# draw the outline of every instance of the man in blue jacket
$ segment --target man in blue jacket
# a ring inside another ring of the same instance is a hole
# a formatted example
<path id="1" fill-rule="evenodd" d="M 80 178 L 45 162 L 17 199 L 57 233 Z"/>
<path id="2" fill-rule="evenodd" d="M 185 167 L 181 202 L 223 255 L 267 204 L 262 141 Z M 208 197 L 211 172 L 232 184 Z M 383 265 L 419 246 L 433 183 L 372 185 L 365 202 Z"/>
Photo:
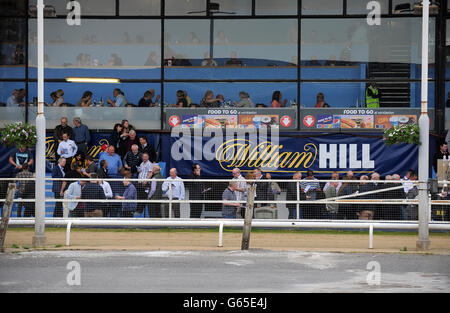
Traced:
<path id="1" fill-rule="evenodd" d="M 54 197 L 56 200 L 64 198 L 63 197 L 64 193 L 63 186 L 63 182 L 62 178 L 66 177 L 65 176 L 64 168 L 66 164 L 66 159 L 61 157 L 58 161 L 57 165 L 53 168 L 52 173 L 52 178 L 55 178 L 59 180 L 53 180 L 52 192 L 54 193 Z M 63 217 L 62 204 L 62 202 L 56 202 L 55 205 L 53 217 Z"/>

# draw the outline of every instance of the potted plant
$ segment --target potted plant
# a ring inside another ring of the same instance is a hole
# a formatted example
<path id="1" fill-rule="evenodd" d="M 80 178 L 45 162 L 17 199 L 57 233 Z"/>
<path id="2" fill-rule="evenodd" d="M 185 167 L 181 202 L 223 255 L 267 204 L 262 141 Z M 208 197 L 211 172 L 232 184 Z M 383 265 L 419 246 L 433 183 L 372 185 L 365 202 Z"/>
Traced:
<path id="1" fill-rule="evenodd" d="M 1 138 L 0 140 L 3 145 L 7 147 L 20 147 L 20 146 L 29 148 L 35 146 L 37 141 L 36 127 L 31 125 L 27 123 L 15 122 L 17 123 L 7 124 L 6 123 L 5 128 L 1 133 Z"/>
<path id="2" fill-rule="evenodd" d="M 383 136 L 383 140 L 386 145 L 390 146 L 394 144 L 399 144 L 403 143 L 410 144 L 421 145 L 420 139 L 419 128 L 418 124 L 401 124 L 403 125 L 394 126 L 390 128 L 385 130 Z"/>

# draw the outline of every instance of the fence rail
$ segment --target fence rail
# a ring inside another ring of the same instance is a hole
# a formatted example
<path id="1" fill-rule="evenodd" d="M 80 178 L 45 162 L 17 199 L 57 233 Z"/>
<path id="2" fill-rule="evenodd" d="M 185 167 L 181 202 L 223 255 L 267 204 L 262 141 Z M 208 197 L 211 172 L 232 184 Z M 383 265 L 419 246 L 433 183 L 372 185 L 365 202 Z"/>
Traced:
<path id="1" fill-rule="evenodd" d="M 384 180 L 316 180 L 270 179 L 254 180 L 208 179 L 173 179 L 167 178 L 151 180 L 114 178 L 103 179 L 77 178 L 54 178 L 46 177 L 46 217 L 79 217 L 137 218 L 188 218 L 195 219 L 204 218 L 231 217 L 242 218 L 245 210 L 246 198 L 245 188 L 250 184 L 257 184 L 254 217 L 275 220 L 332 220 L 336 221 L 357 220 L 400 221 L 417 220 L 417 195 L 418 181 Z M 30 217 L 34 216 L 34 192 L 35 178 L 2 178 L 0 182 L 0 209 L 4 201 L 1 191 L 6 189 L 9 182 L 17 183 L 18 189 L 14 202 L 13 217 Z M 448 181 L 438 181 L 439 193 L 429 193 L 430 202 L 429 221 L 450 221 L 449 214 L 450 196 L 447 192 Z M 237 182 L 242 189 L 230 191 L 229 182 Z"/>

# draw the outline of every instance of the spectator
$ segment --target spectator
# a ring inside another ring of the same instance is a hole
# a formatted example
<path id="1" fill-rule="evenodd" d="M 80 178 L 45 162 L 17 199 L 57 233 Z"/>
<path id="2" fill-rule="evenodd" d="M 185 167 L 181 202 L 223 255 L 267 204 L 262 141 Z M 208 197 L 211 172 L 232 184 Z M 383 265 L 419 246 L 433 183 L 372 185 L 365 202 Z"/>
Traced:
<path id="1" fill-rule="evenodd" d="M 336 61 L 336 57 L 333 53 L 332 55 L 330 55 L 329 59 L 325 62 L 325 66 L 337 66 L 338 64 L 337 59 Z"/>
<path id="2" fill-rule="evenodd" d="M 72 200 L 77 200 L 75 199 L 81 200 L 81 196 L 82 190 L 87 183 L 87 181 L 81 180 L 80 181 L 72 182 L 65 193 L 64 198 Z M 68 207 L 71 214 L 69 215 L 72 217 L 84 217 L 84 203 L 80 201 L 76 202 L 68 202 Z"/>
<path id="3" fill-rule="evenodd" d="M 151 87 L 148 91 L 150 92 L 150 100 L 154 101 L 153 100 L 154 95 L 155 97 L 155 90 L 152 88 Z M 160 95 L 159 94 L 157 95 L 156 96 L 154 103 L 153 101 L 154 105 L 158 104 L 158 103 L 160 99 Z"/>
<path id="4" fill-rule="evenodd" d="M 85 91 L 83 94 L 81 99 L 77 102 L 76 106 L 85 107 L 91 106 L 92 104 L 92 97 L 93 93 L 90 91 Z"/>
<path id="5" fill-rule="evenodd" d="M 99 159 L 99 162 L 103 161 L 101 160 L 105 160 L 108 162 L 106 163 L 107 167 L 108 175 L 113 178 L 115 178 L 119 177 L 119 172 L 122 171 L 123 165 L 122 161 L 119 155 L 116 154 L 114 146 L 109 146 L 106 154 L 102 154 Z M 101 166 L 101 164 L 98 165 Z"/>
<path id="6" fill-rule="evenodd" d="M 140 136 L 139 139 L 139 151 L 142 153 L 146 153 L 149 155 L 149 159 L 152 163 L 156 162 L 157 156 L 156 152 L 152 144 L 148 143 L 147 138 L 146 136 Z"/>
<path id="7" fill-rule="evenodd" d="M 339 180 L 339 175 L 337 171 L 333 171 L 331 176 L 331 180 Z M 343 182 L 339 181 L 337 186 L 335 187 L 337 195 L 339 192 L 340 187 L 341 189 L 342 183 Z M 323 191 L 326 192 L 327 188 L 330 186 L 331 182 L 327 182 L 323 188 Z"/>
<path id="8" fill-rule="evenodd" d="M 138 139 L 136 137 L 136 133 L 134 130 L 130 130 L 128 138 L 124 141 L 121 143 L 123 144 L 120 151 L 121 156 L 125 157 L 126 154 L 130 151 L 131 151 L 132 146 L 135 145 L 137 146 L 139 143 Z"/>
<path id="9" fill-rule="evenodd" d="M 256 108 L 266 108 L 267 106 L 265 104 L 261 103 L 257 103 L 256 106 Z"/>
<path id="10" fill-rule="evenodd" d="M 102 217 L 103 213 L 102 209 L 105 198 L 106 200 L 105 194 L 102 187 L 95 180 L 91 180 L 83 187 L 81 195 L 81 199 L 86 200 L 98 200 L 98 202 L 87 202 L 89 201 L 84 202 L 84 209 L 85 217 Z M 90 176 L 95 179 L 96 177 L 95 173 Z"/>
<path id="11" fill-rule="evenodd" d="M 217 94 L 216 99 L 218 99 L 219 105 L 220 107 L 224 107 L 228 104 L 225 101 L 224 96 L 221 94 Z"/>
<path id="12" fill-rule="evenodd" d="M 272 96 L 271 107 L 274 108 L 281 107 L 285 107 L 287 103 L 287 99 L 284 99 L 284 101 L 280 100 L 282 99 L 282 96 L 281 91 L 274 91 Z"/>
<path id="13" fill-rule="evenodd" d="M 34 189 L 35 185 L 33 180 L 18 180 L 18 198 L 25 199 L 34 199 L 35 192 Z M 19 202 L 17 208 L 17 217 L 22 217 L 22 207 L 26 208 L 24 209 L 24 217 L 29 217 L 34 216 L 34 203 L 30 202 Z M 28 163 L 24 162 L 22 166 L 22 171 L 17 174 L 16 178 L 22 179 L 33 178 L 34 174 L 29 171 Z"/>
<path id="14" fill-rule="evenodd" d="M 214 94 L 213 91 L 209 90 L 208 89 L 205 93 L 205 94 L 200 103 L 200 107 L 219 107 L 220 105 L 220 100 L 216 98 L 214 98 Z"/>
<path id="15" fill-rule="evenodd" d="M 357 180 L 352 171 L 348 171 L 346 175 L 343 178 L 343 182 L 338 194 L 339 197 L 344 196 L 355 194 L 358 189 L 358 185 L 350 181 Z M 356 210 L 352 204 L 340 204 L 338 210 L 338 219 L 356 219 Z M 345 199 L 351 199 L 350 197 Z"/>
<path id="16" fill-rule="evenodd" d="M 228 38 L 227 37 L 224 32 L 225 31 L 219 31 L 216 38 L 214 40 L 214 44 L 228 44 L 229 42 Z"/>
<path id="17" fill-rule="evenodd" d="M 305 66 L 321 66 L 320 62 L 318 61 L 317 56 L 313 55 L 309 61 L 306 61 Z"/>
<path id="18" fill-rule="evenodd" d="M 118 88 L 115 88 L 113 91 L 113 95 L 115 99 L 114 101 L 109 98 L 107 99 L 107 103 L 113 107 L 125 107 L 128 102 L 128 101 L 125 97 L 123 92 Z"/>
<path id="19" fill-rule="evenodd" d="M 99 162 L 99 167 L 97 170 L 97 174 L 98 178 L 103 179 L 105 179 L 109 178 L 108 171 L 108 164 L 106 159 L 104 159 Z"/>
<path id="20" fill-rule="evenodd" d="M 86 164 L 86 169 L 82 174 L 85 176 L 90 178 L 92 173 L 97 173 L 98 166 L 94 161 L 92 156 L 91 155 L 87 155 L 85 158 Z"/>
<path id="21" fill-rule="evenodd" d="M 401 205 L 391 204 L 383 206 L 386 212 L 385 217 L 393 220 L 401 220 L 402 216 Z M 396 189 L 384 192 L 380 195 L 384 199 L 404 199 L 405 197 L 403 190 L 403 188 L 399 189 Z M 384 185 L 385 189 L 401 186 L 400 175 L 394 173 L 391 177 L 391 182 Z M 389 215 L 386 213 L 390 213 Z"/>
<path id="22" fill-rule="evenodd" d="M 25 102 L 21 101 L 22 97 L 23 99 L 22 92 L 24 93 L 24 89 L 13 89 L 12 95 L 7 99 L 6 107 L 14 107 L 23 106 Z"/>
<path id="23" fill-rule="evenodd" d="M 218 63 L 214 60 L 211 57 L 209 52 L 205 52 L 204 56 L 204 60 L 201 62 L 201 66 L 213 67 L 217 67 L 218 65 Z"/>
<path id="24" fill-rule="evenodd" d="M 241 172 L 239 168 L 234 168 L 232 171 L 233 179 L 231 180 L 237 181 L 237 185 L 234 192 L 235 192 L 237 202 L 238 201 L 246 201 L 247 194 L 248 190 L 248 188 L 246 180 L 241 174 Z M 245 212 L 240 210 L 242 209 L 238 207 L 236 214 L 238 218 L 244 218 L 245 216 Z"/>
<path id="25" fill-rule="evenodd" d="M 151 98 L 151 92 L 147 90 L 146 92 L 145 90 L 144 96 L 140 99 L 138 103 L 138 107 L 153 107 L 154 105 L 154 104 Z"/>
<path id="26" fill-rule="evenodd" d="M 156 52 L 152 51 L 148 57 L 144 65 L 147 66 L 159 66 L 161 61 L 160 60 L 158 57 L 158 54 Z"/>
<path id="27" fill-rule="evenodd" d="M 58 155 L 67 159 L 66 168 L 66 170 L 69 169 L 73 158 L 77 152 L 78 147 L 77 146 L 73 140 L 69 139 L 69 138 L 68 134 L 64 132 L 62 135 L 63 140 L 59 143 L 58 147 L 57 152 Z"/>
<path id="28" fill-rule="evenodd" d="M 126 138 L 126 136 L 122 136 L 123 132 L 123 125 L 119 123 L 116 123 L 114 126 L 111 136 L 110 143 L 110 145 L 114 146 L 114 147 L 118 152 L 120 148 L 120 147 L 123 143 L 121 142 L 124 141 Z"/>
<path id="29" fill-rule="evenodd" d="M 450 155 L 448 149 L 448 147 L 447 142 L 443 141 L 439 143 L 439 150 L 434 154 L 433 159 L 433 165 L 436 176 L 438 173 L 438 160 L 445 158 L 449 159 Z"/>
<path id="30" fill-rule="evenodd" d="M 366 107 L 369 108 L 379 108 L 380 106 L 380 99 L 381 95 L 379 90 L 375 82 L 373 80 L 369 85 L 366 90 Z"/>
<path id="31" fill-rule="evenodd" d="M 207 189 L 204 182 L 188 182 L 187 186 L 189 190 L 189 200 L 200 200 L 204 203 L 205 197 L 205 193 Z M 190 203 L 190 218 L 200 218 L 202 213 L 203 207 L 203 203 L 194 203 Z M 201 169 L 200 164 L 194 163 L 192 166 L 192 172 L 189 178 L 195 180 L 201 179 Z"/>
<path id="32" fill-rule="evenodd" d="M 183 90 L 184 94 L 184 98 L 187 100 L 189 107 L 192 103 L 192 100 L 188 94 L 186 90 Z"/>
<path id="33" fill-rule="evenodd" d="M 302 178 L 302 173 L 299 171 L 294 173 L 292 178 L 294 182 L 288 182 L 287 185 L 286 201 L 291 201 L 306 200 L 305 195 L 302 191 L 299 185 L 298 189 L 300 195 L 300 199 L 297 199 L 297 181 L 300 181 Z M 288 203 L 286 205 L 289 211 L 288 219 L 296 219 L 297 215 L 297 204 L 293 203 Z M 302 218 L 302 210 L 303 209 L 299 208 L 299 214 L 298 218 Z"/>
<path id="34" fill-rule="evenodd" d="M 74 166 L 75 171 L 82 177 L 86 171 L 87 167 L 87 163 L 83 152 L 77 152 L 73 158 L 71 162 L 71 167 Z"/>
<path id="35" fill-rule="evenodd" d="M 148 180 L 152 177 L 152 172 L 153 164 L 149 160 L 149 156 L 147 152 L 142 154 L 142 162 L 136 168 L 138 172 L 138 178 L 139 180 L 136 185 L 138 200 L 144 200 L 148 198 L 149 191 L 151 186 L 148 184 Z M 146 203 L 137 203 L 137 212 L 140 214 L 145 211 Z"/>
<path id="36" fill-rule="evenodd" d="M 406 220 L 418 220 L 418 206 L 416 205 L 407 205 L 405 211 L 405 216 Z M 412 186 L 408 191 L 406 195 L 406 199 L 417 199 L 419 192 L 417 185 L 412 185 Z M 417 175 L 414 171 L 410 176 L 410 180 L 415 181 L 418 179 Z"/>
<path id="37" fill-rule="evenodd" d="M 102 188 L 104 192 L 106 200 L 111 199 L 113 198 L 113 194 L 112 189 L 110 185 L 107 181 L 103 180 L 99 180 L 98 183 Z M 115 215 L 111 213 L 110 204 L 111 203 L 105 202 L 103 208 L 103 217 L 107 217 L 109 216 L 113 217 L 118 215 L 116 213 Z"/>
<path id="38" fill-rule="evenodd" d="M 132 176 L 132 178 L 137 178 L 138 176 L 138 168 L 140 164 L 141 164 L 143 160 L 142 153 L 139 152 L 139 147 L 135 144 L 131 145 L 131 150 L 127 152 L 125 156 L 123 161 L 123 165 L 126 170 L 131 172 Z"/>
<path id="39" fill-rule="evenodd" d="M 123 180 L 123 184 L 125 188 L 125 192 L 124 190 L 123 195 L 124 196 L 116 195 L 115 199 L 128 200 L 137 200 L 137 192 L 135 186 L 128 180 L 129 176 Z M 133 217 L 134 213 L 135 212 L 137 207 L 137 203 L 135 202 L 123 202 L 122 204 L 122 208 L 121 217 Z"/>
<path id="40" fill-rule="evenodd" d="M 57 107 L 61 106 L 64 102 L 64 97 L 63 99 L 64 93 L 65 92 L 61 89 L 58 89 L 56 92 L 55 97 L 56 97 L 55 101 L 51 104 L 51 106 L 55 106 Z"/>
<path id="41" fill-rule="evenodd" d="M 67 124 L 68 120 L 67 117 L 63 117 L 62 116 L 60 125 L 56 126 L 53 133 L 53 137 L 55 144 L 54 143 L 55 160 L 58 160 L 60 156 L 58 155 L 57 150 L 59 145 L 62 140 L 63 142 L 62 134 L 67 132 L 69 139 L 73 139 L 73 129 Z"/>
<path id="42" fill-rule="evenodd" d="M 65 172 L 64 170 L 66 163 L 66 159 L 62 157 L 58 159 L 57 165 L 53 168 L 52 173 L 52 178 L 58 179 L 53 181 L 52 190 L 53 191 L 55 200 L 62 199 L 63 197 L 64 188 L 62 178 L 66 177 L 65 176 Z M 62 207 L 62 202 L 56 202 L 55 205 L 53 217 L 61 217 L 63 216 Z"/>
<path id="43" fill-rule="evenodd" d="M 248 93 L 244 91 L 240 91 L 239 94 L 240 102 L 233 101 L 236 107 L 253 107 L 254 105 Z"/>
<path id="44" fill-rule="evenodd" d="M 230 59 L 228 60 L 227 61 L 225 65 L 228 66 L 242 66 L 243 64 L 243 62 L 241 60 L 237 59 L 237 53 L 234 51 L 233 50 L 230 54 Z"/>
<path id="45" fill-rule="evenodd" d="M 169 176 L 166 181 L 164 181 L 162 185 L 163 197 L 170 199 L 170 193 L 172 196 L 172 200 L 185 200 L 185 189 L 184 184 L 180 177 L 177 176 L 177 168 L 172 168 L 169 172 Z M 180 203 L 172 203 L 172 209 L 174 213 L 175 218 L 180 218 Z M 169 217 L 169 204 L 167 201 L 164 205 L 164 212 L 163 217 Z M 171 187 L 171 191 L 169 191 L 169 183 Z"/>
<path id="46" fill-rule="evenodd" d="M 268 193 L 268 199 L 271 200 L 275 200 L 276 202 L 278 194 L 281 194 L 281 189 L 277 183 L 275 182 L 270 182 L 270 189 Z M 267 180 L 271 180 L 271 175 L 270 173 L 266 173 L 266 178 Z M 275 208 L 276 206 L 276 204 L 275 203 L 271 203 L 271 208 Z"/>
<path id="47" fill-rule="evenodd" d="M 316 102 L 315 107 L 318 108 L 325 107 L 329 107 L 328 102 L 327 104 L 324 100 L 324 94 L 322 93 L 318 93 L 316 97 Z"/>
<path id="48" fill-rule="evenodd" d="M 110 66 L 123 66 L 123 64 L 122 60 L 116 53 L 112 53 L 109 60 L 107 65 Z"/>
<path id="49" fill-rule="evenodd" d="M 262 175 L 262 172 L 260 168 L 255 168 L 253 172 L 254 178 L 256 180 L 260 180 L 260 182 L 256 182 L 256 188 L 255 195 L 256 201 L 264 201 L 268 200 L 268 196 L 270 191 L 271 193 L 270 187 L 270 183 L 266 181 L 268 180 Z M 254 206 L 257 207 L 262 207 L 267 205 L 267 203 L 258 203 Z"/>
<path id="50" fill-rule="evenodd" d="M 325 197 L 328 198 L 334 198 L 336 197 L 338 193 L 338 189 L 340 182 L 336 181 L 331 181 L 333 182 L 329 182 L 329 184 L 327 188 L 324 192 L 325 192 Z M 327 203 L 326 206 L 326 212 L 328 219 L 337 219 L 338 212 L 339 208 L 339 204 L 335 203 Z"/>
<path id="51" fill-rule="evenodd" d="M 302 180 L 314 180 L 309 182 L 302 182 L 301 185 L 302 192 L 304 192 L 306 197 L 306 201 L 313 201 L 317 200 L 318 193 L 320 190 L 320 185 L 318 181 L 314 176 L 314 172 L 308 169 L 307 176 Z M 314 204 L 309 204 L 307 208 L 303 209 L 303 217 L 307 219 L 310 218 L 321 218 L 323 215 L 319 207 Z"/>
<path id="52" fill-rule="evenodd" d="M 179 108 L 188 107 L 188 103 L 186 99 L 185 98 L 185 94 L 183 90 L 178 90 L 176 94 L 177 98 L 175 105 L 175 106 Z"/>
<path id="53" fill-rule="evenodd" d="M 222 195 L 222 200 L 224 201 L 222 205 L 222 217 L 224 218 L 228 218 L 235 219 L 236 217 L 236 212 L 238 208 L 242 208 L 240 203 L 236 203 L 228 202 L 226 201 L 237 201 L 235 191 L 237 187 L 238 183 L 238 182 L 234 181 L 230 181 L 227 188 L 224 191 Z"/>
<path id="54" fill-rule="evenodd" d="M 14 166 L 13 172 L 13 176 L 14 176 L 18 173 L 19 173 L 23 170 L 23 166 L 26 162 L 28 169 L 30 169 L 34 162 L 34 159 L 31 152 L 27 147 L 23 146 L 19 146 L 19 149 L 15 148 L 11 153 L 8 160 L 11 165 Z"/>
<path id="55" fill-rule="evenodd" d="M 76 116 L 73 120 L 74 127 L 73 130 L 73 139 L 77 145 L 78 151 L 82 152 L 85 156 L 87 155 L 88 145 L 89 144 L 91 139 L 89 130 L 87 126 L 83 124 L 82 123 L 81 118 L 77 117 Z"/>
<path id="56" fill-rule="evenodd" d="M 129 124 L 128 120 L 124 119 L 122 120 L 123 132 L 129 134 L 130 130 L 135 130 L 134 126 L 130 124 Z"/>
<path id="57" fill-rule="evenodd" d="M 164 179 L 160 172 L 161 168 L 158 164 L 154 164 L 152 169 L 151 176 L 152 180 L 150 190 L 148 196 L 149 199 L 154 200 L 158 200 L 162 199 L 162 184 L 163 182 L 159 179 Z M 149 206 L 149 218 L 161 218 L 161 203 L 156 202 L 151 202 Z"/>

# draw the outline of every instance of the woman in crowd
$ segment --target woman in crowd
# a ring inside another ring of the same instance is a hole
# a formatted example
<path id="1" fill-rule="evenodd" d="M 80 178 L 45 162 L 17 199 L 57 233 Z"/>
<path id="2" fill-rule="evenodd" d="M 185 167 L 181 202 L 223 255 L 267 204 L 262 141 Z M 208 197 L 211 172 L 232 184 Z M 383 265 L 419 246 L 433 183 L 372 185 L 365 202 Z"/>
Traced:
<path id="1" fill-rule="evenodd" d="M 87 107 L 91 105 L 92 103 L 92 95 L 93 95 L 91 91 L 85 91 L 82 96 L 82 97 L 78 102 L 76 105 L 76 106 Z"/>
<path id="2" fill-rule="evenodd" d="M 207 90 L 205 94 L 200 103 L 200 107 L 219 107 L 220 105 L 220 100 L 216 98 L 214 98 L 214 95 L 213 91 L 209 90 Z"/>
<path id="3" fill-rule="evenodd" d="M 274 91 L 272 97 L 271 106 L 272 108 L 285 107 L 287 102 L 287 99 L 284 99 L 284 101 L 280 100 L 282 99 L 282 96 L 281 91 Z"/>

